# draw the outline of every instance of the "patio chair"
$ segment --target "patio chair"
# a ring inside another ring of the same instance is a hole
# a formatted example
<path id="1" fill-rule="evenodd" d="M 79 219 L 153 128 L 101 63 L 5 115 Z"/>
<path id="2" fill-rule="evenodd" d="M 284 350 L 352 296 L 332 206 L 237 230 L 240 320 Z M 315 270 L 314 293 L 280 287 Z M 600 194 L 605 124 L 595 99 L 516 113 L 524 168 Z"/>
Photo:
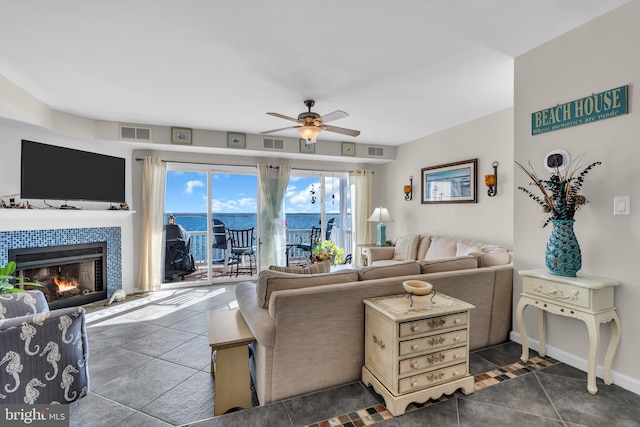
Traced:
<path id="1" fill-rule="evenodd" d="M 238 277 L 240 265 L 245 257 L 249 257 L 249 274 L 254 275 L 254 267 L 257 271 L 257 265 L 255 265 L 256 257 L 256 249 L 254 245 L 256 240 L 254 227 L 249 229 L 227 229 L 227 238 L 230 242 L 230 260 L 235 266 L 236 277 Z"/>
<path id="2" fill-rule="evenodd" d="M 212 261 L 212 265 L 223 265 L 222 275 L 226 274 L 228 266 L 230 265 L 230 250 L 229 252 L 230 242 L 227 238 L 227 231 L 224 222 L 218 219 L 213 219 L 212 231 L 213 237 L 213 243 L 212 247 L 214 251 L 214 255 L 220 251 L 222 251 L 222 257 L 215 257 Z"/>
<path id="3" fill-rule="evenodd" d="M 321 228 L 313 226 L 309 235 L 308 241 L 303 243 L 301 242 L 295 246 L 300 249 L 306 253 L 309 252 L 309 258 L 311 258 L 313 248 L 320 242 L 321 238 Z"/>

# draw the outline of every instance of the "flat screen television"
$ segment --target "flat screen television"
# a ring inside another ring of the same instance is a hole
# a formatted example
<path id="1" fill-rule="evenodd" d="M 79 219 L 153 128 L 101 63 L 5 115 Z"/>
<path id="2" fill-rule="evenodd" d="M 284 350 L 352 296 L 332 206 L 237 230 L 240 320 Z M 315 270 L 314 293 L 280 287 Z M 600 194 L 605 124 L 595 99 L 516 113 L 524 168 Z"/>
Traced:
<path id="1" fill-rule="evenodd" d="M 32 199 L 111 202 L 116 203 L 125 202 L 125 159 L 117 157 L 35 142 L 22 139 L 21 164 L 21 183 L 20 198 L 25 199 Z"/>

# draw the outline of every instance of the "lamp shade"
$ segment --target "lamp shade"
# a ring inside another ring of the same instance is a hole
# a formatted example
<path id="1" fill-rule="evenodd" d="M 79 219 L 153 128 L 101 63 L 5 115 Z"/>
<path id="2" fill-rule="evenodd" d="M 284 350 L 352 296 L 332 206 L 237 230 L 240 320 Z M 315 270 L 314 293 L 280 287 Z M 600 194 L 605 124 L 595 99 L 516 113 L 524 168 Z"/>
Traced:
<path id="1" fill-rule="evenodd" d="M 319 127 L 309 125 L 305 125 L 305 126 L 298 127 L 298 130 L 302 138 L 307 140 L 308 141 L 315 140 L 321 131 L 322 129 Z"/>
<path id="2" fill-rule="evenodd" d="M 393 220 L 388 211 L 387 208 L 381 207 L 377 208 L 375 208 L 373 212 L 367 221 L 372 222 L 392 222 Z"/>

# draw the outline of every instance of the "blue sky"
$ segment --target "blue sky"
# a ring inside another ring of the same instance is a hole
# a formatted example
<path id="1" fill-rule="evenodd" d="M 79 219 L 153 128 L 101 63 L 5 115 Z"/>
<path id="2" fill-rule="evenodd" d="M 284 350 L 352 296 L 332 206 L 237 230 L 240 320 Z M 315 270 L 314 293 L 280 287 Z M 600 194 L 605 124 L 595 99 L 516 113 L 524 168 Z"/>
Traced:
<path id="1" fill-rule="evenodd" d="M 249 175 L 221 174 L 214 174 L 212 181 L 212 212 L 227 213 L 240 213 L 255 212 L 257 208 L 257 177 Z M 171 171 L 167 173 L 165 204 L 165 212 L 182 213 L 206 213 L 207 191 L 207 172 L 197 172 Z M 285 196 L 286 213 L 315 213 L 320 212 L 319 177 L 291 177 Z M 338 212 L 340 204 L 339 183 L 339 178 L 328 178 L 325 180 L 327 187 L 327 212 Z M 316 204 L 311 203 L 311 190 L 316 191 L 317 200 Z M 332 195 L 336 195 L 332 206 Z"/>

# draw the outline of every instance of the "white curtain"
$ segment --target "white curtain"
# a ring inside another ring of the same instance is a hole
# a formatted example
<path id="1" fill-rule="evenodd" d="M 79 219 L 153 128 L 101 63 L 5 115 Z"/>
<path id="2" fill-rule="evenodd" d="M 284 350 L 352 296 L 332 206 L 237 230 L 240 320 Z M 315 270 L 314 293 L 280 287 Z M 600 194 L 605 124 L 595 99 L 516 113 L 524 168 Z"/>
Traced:
<path id="1" fill-rule="evenodd" d="M 266 268 L 270 265 L 284 265 L 286 261 L 285 254 L 286 242 L 285 211 L 284 197 L 286 192 L 291 171 L 291 167 L 287 165 L 281 165 L 277 168 L 270 168 L 267 164 L 259 163 L 258 167 L 261 193 L 263 202 L 261 213 L 261 231 L 260 264 L 262 269 Z"/>
<path id="2" fill-rule="evenodd" d="M 352 232 L 355 234 L 352 237 L 352 249 L 351 253 L 355 255 L 353 260 L 356 265 L 362 265 L 362 261 L 359 255 L 358 245 L 371 243 L 372 239 L 371 227 L 367 220 L 372 210 L 372 181 L 373 171 L 369 170 L 358 170 L 349 172 L 351 207 Z"/>
<path id="3" fill-rule="evenodd" d="M 154 157 L 144 157 L 142 192 L 142 219 L 140 265 L 138 283 L 138 288 L 144 291 L 155 290 L 159 289 L 162 282 L 163 272 L 163 224 L 166 166 L 162 160 Z"/>

